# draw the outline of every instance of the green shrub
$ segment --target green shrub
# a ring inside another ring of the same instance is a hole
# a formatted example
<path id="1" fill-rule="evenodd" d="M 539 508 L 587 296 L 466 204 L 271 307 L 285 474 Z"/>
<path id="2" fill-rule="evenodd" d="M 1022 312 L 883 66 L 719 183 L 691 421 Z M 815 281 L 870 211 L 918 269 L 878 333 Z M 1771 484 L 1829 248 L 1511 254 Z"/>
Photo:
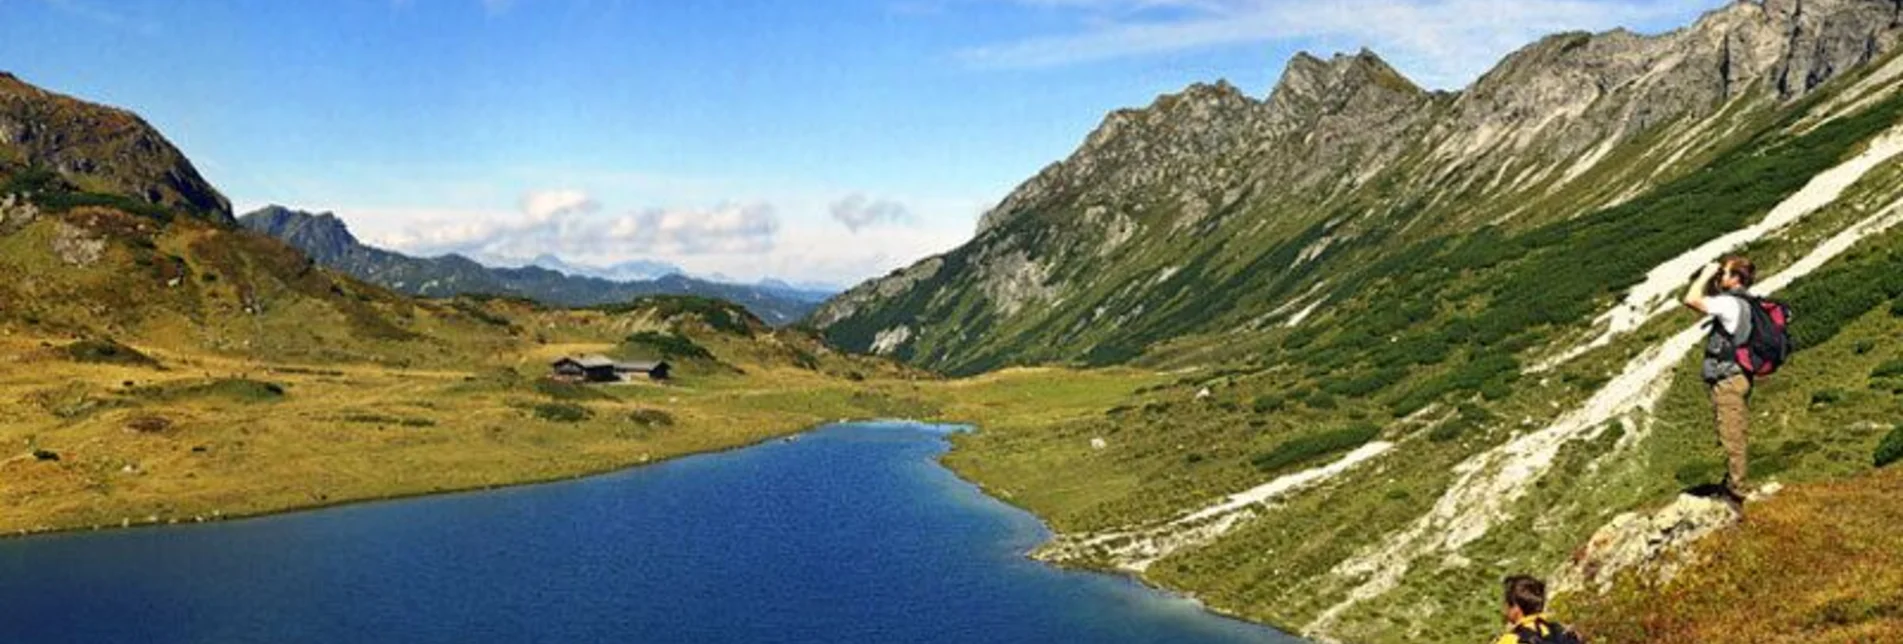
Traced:
<path id="1" fill-rule="evenodd" d="M 1675 478 L 1681 486 L 1688 488 L 1718 482 L 1725 468 L 1723 463 L 1713 460 L 1699 460 L 1682 465 L 1675 471 Z"/>
<path id="2" fill-rule="evenodd" d="M 585 385 L 548 379 L 538 379 L 534 386 L 537 391 L 555 400 L 562 401 L 612 400 L 613 396 L 594 388 Z"/>
<path id="3" fill-rule="evenodd" d="M 1874 463 L 1876 467 L 1884 467 L 1903 459 L 1903 423 L 1898 423 L 1886 436 L 1879 445 L 1874 455 Z"/>
<path id="4" fill-rule="evenodd" d="M 152 358 L 134 349 L 107 338 L 81 340 L 64 346 L 61 350 L 68 358 L 77 362 L 147 367 L 158 367 L 159 363 Z"/>
<path id="5" fill-rule="evenodd" d="M 437 425 L 434 420 L 426 418 L 413 418 L 394 416 L 372 413 L 351 413 L 343 416 L 343 420 L 354 423 L 384 425 L 396 425 L 415 428 L 430 427 Z"/>
<path id="6" fill-rule="evenodd" d="M 574 423 L 582 421 L 592 416 L 592 412 L 585 407 L 575 404 L 555 402 L 557 403 L 544 403 L 535 405 L 532 410 L 535 417 L 554 422 Z"/>
<path id="7" fill-rule="evenodd" d="M 1887 361 L 1875 368 L 1870 374 L 1871 378 L 1880 378 L 1903 377 L 1903 359 Z"/>
<path id="8" fill-rule="evenodd" d="M 1450 442 L 1457 439 L 1473 426 L 1460 418 L 1454 418 L 1435 426 L 1429 433 L 1429 439 L 1434 442 Z"/>
<path id="9" fill-rule="evenodd" d="M 673 322 L 684 316 L 692 316 L 698 318 L 709 327 L 718 332 L 751 337 L 756 329 L 766 325 L 740 305 L 717 299 L 688 295 L 655 295 L 638 298 L 627 303 L 606 305 L 592 308 L 613 314 L 633 312 L 645 309 L 652 310 L 654 316 L 662 320 Z"/>
<path id="10" fill-rule="evenodd" d="M 650 409 L 639 409 L 630 413 L 628 421 L 643 427 L 671 427 L 676 423 L 673 416 L 665 411 Z"/>
<path id="11" fill-rule="evenodd" d="M 1283 411 L 1286 407 L 1287 401 L 1283 396 L 1271 394 L 1266 394 L 1254 398 L 1251 403 L 1251 409 L 1256 413 L 1269 413 Z"/>
<path id="12" fill-rule="evenodd" d="M 184 399 L 217 397 L 245 403 L 262 403 L 278 401 L 286 395 L 286 390 L 282 384 L 239 378 L 228 378 L 194 383 L 168 383 L 131 389 L 128 393 L 142 398 L 164 401 L 171 401 Z"/>
<path id="13" fill-rule="evenodd" d="M 1327 380 L 1322 383 L 1322 389 L 1332 395 L 1353 398 L 1361 398 L 1382 390 L 1398 382 L 1405 376 L 1405 372 L 1397 369 L 1375 371 L 1359 377 Z"/>
<path id="14" fill-rule="evenodd" d="M 643 331 L 628 336 L 623 344 L 623 353 L 657 359 L 676 360 L 699 359 L 713 361 L 714 357 L 708 350 L 682 335 L 652 331 Z"/>
<path id="15" fill-rule="evenodd" d="M 1303 399 L 1303 403 L 1311 409 L 1320 410 L 1332 410 L 1338 408 L 1338 403 L 1334 396 L 1324 391 L 1317 391 L 1309 392 Z"/>
<path id="16" fill-rule="evenodd" d="M 1836 404 L 1842 402 L 1846 394 L 1843 390 L 1834 388 L 1816 391 L 1811 395 L 1811 406 L 1823 406 Z"/>
<path id="17" fill-rule="evenodd" d="M 1877 342 L 1871 339 L 1860 339 L 1854 343 L 1853 350 L 1856 355 L 1865 355 L 1876 348 Z"/>
<path id="18" fill-rule="evenodd" d="M 1442 423 L 1429 432 L 1429 440 L 1436 442 L 1449 442 L 1457 439 L 1467 431 L 1496 420 L 1496 416 L 1483 407 L 1471 404 L 1462 404 L 1459 408 L 1459 414 L 1454 418 Z"/>
<path id="19" fill-rule="evenodd" d="M 1349 451 L 1361 447 L 1379 435 L 1381 428 L 1373 423 L 1362 423 L 1356 425 L 1327 431 L 1286 441 L 1269 452 L 1256 456 L 1252 461 L 1254 466 L 1265 472 L 1278 472 L 1321 457 Z"/>

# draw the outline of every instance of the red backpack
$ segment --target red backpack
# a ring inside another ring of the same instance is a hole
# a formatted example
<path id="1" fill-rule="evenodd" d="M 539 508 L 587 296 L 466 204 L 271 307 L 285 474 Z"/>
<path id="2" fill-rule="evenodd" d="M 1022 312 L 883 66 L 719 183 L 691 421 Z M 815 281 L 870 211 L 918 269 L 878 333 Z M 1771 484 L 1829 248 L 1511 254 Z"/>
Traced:
<path id="1" fill-rule="evenodd" d="M 1746 303 L 1750 319 L 1749 329 L 1745 338 L 1733 338 L 1736 362 L 1749 377 L 1756 378 L 1773 374 L 1787 361 L 1795 346 L 1788 333 L 1788 325 L 1792 318 L 1791 309 L 1783 303 L 1743 294 L 1740 298 Z"/>

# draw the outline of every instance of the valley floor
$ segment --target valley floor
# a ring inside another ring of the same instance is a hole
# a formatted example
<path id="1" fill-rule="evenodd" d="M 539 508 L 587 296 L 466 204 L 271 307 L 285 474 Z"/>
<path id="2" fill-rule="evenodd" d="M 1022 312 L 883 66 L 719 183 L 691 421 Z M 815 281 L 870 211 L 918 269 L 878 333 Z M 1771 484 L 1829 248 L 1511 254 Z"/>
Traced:
<path id="1" fill-rule="evenodd" d="M 31 337 L 11 331 L 0 340 L 0 445 L 0 519 L 0 534 L 204 521 L 352 502 L 576 477 L 693 453 L 739 447 L 839 419 L 920 415 L 905 382 L 861 383 L 784 366 L 750 366 L 746 374 L 687 375 L 673 384 L 560 385 L 540 379 L 551 356 L 602 349 L 593 345 L 546 345 L 466 371 L 406 369 L 364 364 L 273 364 L 205 354 L 181 354 L 140 347 L 164 367 L 74 363 L 60 349 L 72 339 Z"/>
<path id="2" fill-rule="evenodd" d="M 62 341 L 10 334 L 0 337 L 0 440 L 12 447 L 0 462 L 0 531 L 10 534 L 205 521 L 375 499 L 492 487 L 580 476 L 700 452 L 739 447 L 844 418 L 906 417 L 974 424 L 980 431 L 956 437 L 945 464 L 992 495 L 1044 516 L 1059 534 L 1045 554 L 1058 563 L 1117 571 L 1192 596 L 1205 595 L 1191 576 L 1152 573 L 1143 565 L 1169 555 L 1142 547 L 1198 548 L 1197 530 L 1231 530 L 1336 473 L 1383 457 L 1384 443 L 1318 462 L 1316 468 L 1228 489 L 1212 488 L 1226 477 L 1180 481 L 1184 496 L 1197 503 L 1126 506 L 1145 474 L 1128 466 L 1133 437 L 1093 433 L 1091 421 L 1113 415 L 1145 393 L 1180 386 L 1186 374 L 1122 370 L 1013 369 L 964 380 L 845 379 L 787 367 L 759 367 L 667 385 L 555 386 L 533 377 L 550 356 L 592 350 L 594 345 L 545 344 L 467 372 L 363 365 L 266 364 L 216 356 L 149 351 L 164 367 L 74 363 L 57 350 Z M 1742 526 L 1717 532 L 1679 579 L 1663 587 L 1626 577 L 1605 597 L 1568 597 L 1561 608 L 1602 641 L 1702 641 L 1718 634 L 1757 633 L 1765 641 L 1876 641 L 1903 632 L 1903 547 L 1893 526 L 1903 523 L 1903 470 L 1891 468 L 1860 477 L 1795 485 L 1758 507 Z M 1061 553 L 1067 541 L 1119 534 L 1089 509 L 1109 504 L 1159 521 L 1126 525 L 1170 532 L 1106 545 L 1123 559 Z M 1265 621 L 1264 608 L 1205 597 L 1216 611 Z"/>

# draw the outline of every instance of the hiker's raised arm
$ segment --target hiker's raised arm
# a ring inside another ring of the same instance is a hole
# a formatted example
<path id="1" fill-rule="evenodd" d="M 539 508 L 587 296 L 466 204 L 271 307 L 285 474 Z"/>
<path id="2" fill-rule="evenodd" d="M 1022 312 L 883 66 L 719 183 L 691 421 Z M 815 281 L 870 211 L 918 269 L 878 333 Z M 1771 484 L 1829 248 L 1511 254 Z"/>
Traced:
<path id="1" fill-rule="evenodd" d="M 1719 268 L 1719 264 L 1713 263 L 1706 266 L 1690 284 L 1682 300 L 1684 305 L 1701 313 L 1708 313 L 1705 290 L 1706 286 Z"/>

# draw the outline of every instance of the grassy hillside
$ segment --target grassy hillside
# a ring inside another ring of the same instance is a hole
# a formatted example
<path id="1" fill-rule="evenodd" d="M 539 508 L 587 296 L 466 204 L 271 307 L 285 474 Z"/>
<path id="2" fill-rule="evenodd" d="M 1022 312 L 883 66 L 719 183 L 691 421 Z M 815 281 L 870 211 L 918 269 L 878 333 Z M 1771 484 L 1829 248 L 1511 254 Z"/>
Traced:
<path id="1" fill-rule="evenodd" d="M 1579 428 L 1564 420 L 1662 346 L 1696 321 L 1688 311 L 1662 314 L 1594 349 L 1588 341 L 1604 332 L 1602 315 L 1655 267 L 1721 234 L 1755 223 L 1822 172 L 1867 151 L 1878 136 L 1903 121 L 1903 98 L 1892 97 L 1807 130 L 1819 101 L 1794 107 L 1700 170 L 1619 204 L 1564 222 L 1420 242 L 1340 277 L 1314 296 L 1321 307 L 1302 325 L 1185 335 L 1151 351 L 1170 375 L 1097 380 L 1109 402 L 1091 414 L 1035 426 L 998 426 L 963 438 L 946 462 L 993 491 L 1033 510 L 1067 534 L 1049 556 L 1068 564 L 1128 571 L 1249 618 L 1359 642 L 1480 640 L 1496 628 L 1496 580 L 1511 572 L 1552 573 L 1598 528 L 1619 512 L 1653 507 L 1722 475 L 1721 459 L 1693 354 L 1673 354 L 1657 401 Z M 1902 233 L 1895 228 L 1862 240 L 1779 295 L 1801 312 L 1793 331 L 1803 351 L 1786 371 L 1764 382 L 1753 398 L 1753 475 L 1808 490 L 1869 472 L 1876 452 L 1902 410 L 1893 362 L 1903 357 Z M 1852 229 L 1893 221 L 1903 194 L 1903 164 L 1893 158 L 1875 165 L 1820 210 L 1743 248 L 1760 261 L 1761 275 L 1776 276 Z M 1257 485 L 1323 467 L 1379 441 L 1392 451 L 1258 508 L 1217 534 L 1152 557 L 1141 549 L 1216 526 L 1183 517 Z M 1881 610 L 1850 616 L 1846 632 L 1889 632 Z M 1859 568 L 1847 565 L 1817 573 L 1819 584 L 1849 584 Z"/>
<path id="2" fill-rule="evenodd" d="M 735 447 L 837 419 L 928 415 L 934 411 L 909 390 L 914 373 L 885 362 L 837 354 L 806 333 L 773 330 L 737 305 L 696 298 L 652 298 L 605 309 L 569 311 L 503 298 L 413 299 L 331 273 L 274 239 L 160 207 L 132 207 L 79 193 L 40 193 L 33 208 L 12 203 L 0 221 L 0 273 L 20 277 L 0 283 L 0 445 L 12 445 L 0 457 L 0 531 L 11 532 L 204 520 L 359 500 L 574 476 L 701 451 Z M 585 352 L 677 361 L 674 382 L 584 387 L 547 381 L 548 361 Z"/>

